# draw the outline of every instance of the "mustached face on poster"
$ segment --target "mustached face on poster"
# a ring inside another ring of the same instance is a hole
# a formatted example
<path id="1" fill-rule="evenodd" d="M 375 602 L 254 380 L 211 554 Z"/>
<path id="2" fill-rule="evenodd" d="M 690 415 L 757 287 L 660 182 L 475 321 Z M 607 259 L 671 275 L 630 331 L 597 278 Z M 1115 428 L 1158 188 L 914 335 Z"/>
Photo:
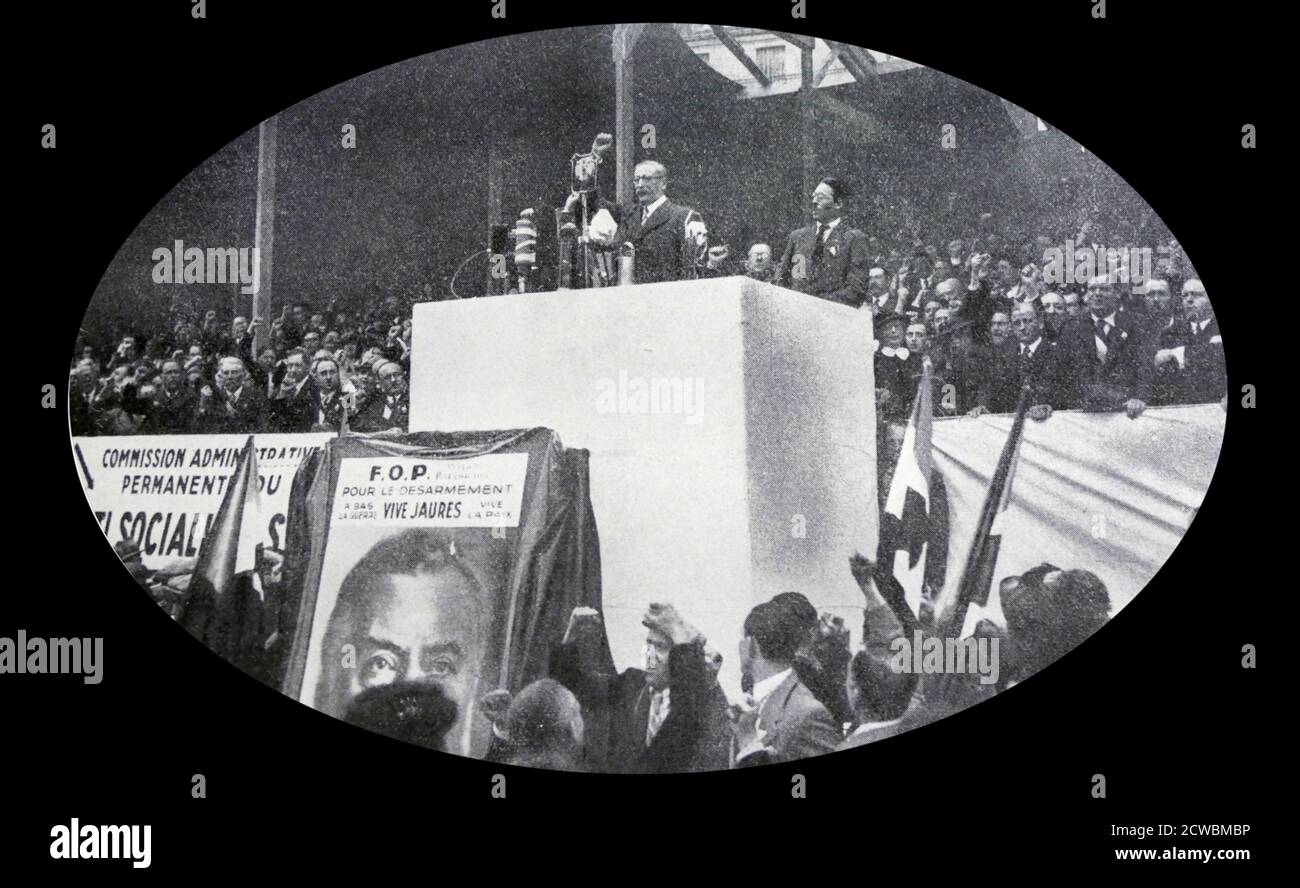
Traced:
<path id="1" fill-rule="evenodd" d="M 302 608 L 311 628 L 306 645 L 298 652 L 302 669 L 298 699 L 342 720 L 393 737 L 461 755 L 483 756 L 491 740 L 491 724 L 477 713 L 478 700 L 496 687 L 518 687 L 544 674 L 544 658 L 529 652 L 534 625 L 559 622 L 571 609 L 582 586 L 548 582 L 551 572 L 572 570 L 541 543 L 544 529 L 569 527 L 566 502 L 582 494 L 583 486 L 548 489 L 555 458 L 564 459 L 562 448 L 552 446 L 554 434 L 539 429 L 524 433 L 494 433 L 506 446 L 451 459 L 429 446 L 393 457 L 387 443 L 350 437 L 329 443 L 321 471 L 334 466 L 328 508 L 315 514 L 322 524 L 306 582 L 316 590 L 310 608 Z"/>

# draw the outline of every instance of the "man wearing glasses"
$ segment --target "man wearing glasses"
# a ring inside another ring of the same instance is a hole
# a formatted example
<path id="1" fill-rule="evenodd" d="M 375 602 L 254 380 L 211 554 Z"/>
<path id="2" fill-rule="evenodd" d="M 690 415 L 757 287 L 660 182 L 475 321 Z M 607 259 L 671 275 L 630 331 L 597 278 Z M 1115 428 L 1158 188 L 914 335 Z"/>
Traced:
<path id="1" fill-rule="evenodd" d="M 811 196 L 811 210 L 815 225 L 799 229 L 789 235 L 784 252 L 777 266 L 774 282 L 779 285 L 854 307 L 858 307 L 868 300 L 868 273 L 871 263 L 867 238 L 863 232 L 849 227 L 842 220 L 843 201 L 847 196 L 847 189 L 841 181 L 828 177 L 821 180 Z"/>
<path id="2" fill-rule="evenodd" d="M 622 218 L 615 229 L 609 216 L 600 212 L 591 224 L 592 241 L 605 246 L 620 249 L 624 243 L 631 243 L 634 249 L 634 282 L 638 284 L 693 279 L 704 269 L 712 269 L 726 257 L 726 248 L 709 249 L 707 228 L 700 214 L 688 207 L 672 203 L 666 195 L 668 172 L 664 165 L 655 161 L 643 161 L 635 166 L 633 180 L 637 206 L 621 211 Z"/>

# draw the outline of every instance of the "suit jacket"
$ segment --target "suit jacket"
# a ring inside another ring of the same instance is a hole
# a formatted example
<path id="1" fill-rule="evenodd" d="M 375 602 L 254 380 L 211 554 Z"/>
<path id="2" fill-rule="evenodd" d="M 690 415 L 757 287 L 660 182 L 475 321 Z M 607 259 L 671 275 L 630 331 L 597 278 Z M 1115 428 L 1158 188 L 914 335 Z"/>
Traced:
<path id="1" fill-rule="evenodd" d="M 950 345 L 943 350 L 942 359 L 936 362 L 935 371 L 948 383 L 953 385 L 956 397 L 955 413 L 964 414 L 980 403 L 981 394 L 989 383 L 989 378 L 993 361 L 993 350 L 989 347 L 973 343 L 968 354 L 954 353 Z M 936 404 L 937 411 L 941 402 Z"/>
<path id="2" fill-rule="evenodd" d="M 382 392 L 377 392 L 360 411 L 351 425 L 354 430 L 362 432 L 376 432 L 383 431 L 396 427 L 404 431 L 409 428 L 409 400 L 404 394 L 392 402 Z M 385 418 L 384 413 L 387 407 L 389 415 Z"/>
<path id="3" fill-rule="evenodd" d="M 923 374 L 923 355 L 912 351 L 904 361 L 894 357 L 885 356 L 883 350 L 876 353 L 876 387 L 890 390 L 890 399 L 882 407 L 878 402 L 877 413 L 880 418 L 896 421 L 906 421 L 910 415 Z M 938 410 L 941 403 L 944 380 L 937 367 L 933 367 L 931 375 L 932 395 L 934 409 Z"/>
<path id="4" fill-rule="evenodd" d="M 1108 410 L 1120 410 L 1128 399 L 1150 400 L 1152 378 L 1154 374 L 1154 350 L 1140 323 L 1118 310 L 1114 316 L 1115 322 L 1107 337 L 1105 358 L 1099 357 L 1097 342 L 1099 336 L 1093 316 L 1088 313 L 1069 322 L 1060 332 L 1057 342 L 1062 401 L 1064 406 Z"/>
<path id="5" fill-rule="evenodd" d="M 1057 345 L 1048 340 L 1044 333 L 1030 358 L 1022 358 L 1020 342 L 1009 343 L 1010 347 L 999 348 L 994 354 L 993 365 L 979 393 L 978 403 L 994 413 L 1010 413 L 1016 409 L 1022 386 L 1028 384 L 1031 390 L 1029 406 L 1048 405 L 1058 410 L 1067 406 L 1062 396 L 1061 369 Z"/>
<path id="6" fill-rule="evenodd" d="M 214 390 L 214 394 L 198 424 L 208 434 L 245 434 L 265 431 L 268 412 L 268 404 L 258 385 L 249 378 L 242 387 L 238 402 L 231 402 L 225 390 L 219 387 Z"/>
<path id="7" fill-rule="evenodd" d="M 866 235 L 859 230 L 851 228 L 841 219 L 826 237 L 818 256 L 816 225 L 798 229 L 789 235 L 783 254 L 777 265 L 773 283 L 853 307 L 860 307 L 868 297 L 867 285 L 870 267 L 869 247 Z"/>
<path id="8" fill-rule="evenodd" d="M 1203 331 L 1190 320 L 1170 321 L 1158 334 L 1155 347 L 1161 349 L 1182 349 L 1183 361 L 1181 365 L 1175 361 L 1167 362 L 1154 371 L 1153 388 L 1154 403 L 1169 404 L 1181 404 L 1218 402 L 1227 391 L 1226 369 L 1221 336 L 1216 319 L 1211 318 Z"/>
<path id="9" fill-rule="evenodd" d="M 278 395 L 269 403 L 272 417 L 272 424 L 278 432 L 310 432 L 317 419 L 317 397 L 315 381 L 308 378 L 297 391 L 287 396 Z"/>
<path id="10" fill-rule="evenodd" d="M 675 645 L 668 654 L 671 685 L 668 715 L 649 745 L 645 744 L 652 694 L 642 670 L 633 668 L 614 676 L 591 673 L 582 662 L 578 644 L 563 645 L 551 660 L 551 677 L 568 687 L 582 703 L 584 719 L 596 724 L 606 717 L 609 725 L 608 751 L 603 770 L 621 773 L 664 773 L 727 769 L 730 734 L 726 697 L 704 662 L 703 649 L 698 645 Z"/>
<path id="11" fill-rule="evenodd" d="M 634 281 L 638 284 L 690 279 L 696 274 L 697 258 L 704 252 L 686 232 L 688 218 L 695 212 L 689 208 L 665 200 L 642 225 L 642 207 L 623 208 L 615 242 L 619 247 L 625 242 L 631 242 L 635 250 L 634 267 Z"/>
<path id="12" fill-rule="evenodd" d="M 128 387 L 126 397 L 126 408 L 129 412 L 143 414 L 144 420 L 140 430 L 142 434 L 187 434 L 198 431 L 197 410 L 198 398 L 189 388 L 182 385 L 175 395 L 170 395 L 162 388 L 157 389 L 151 398 L 139 400 L 135 386 Z"/>
<path id="13" fill-rule="evenodd" d="M 834 751 L 842 741 L 840 728 L 826 709 L 793 671 L 763 703 L 758 716 L 758 725 L 763 734 L 763 744 L 772 750 L 773 759 L 778 762 L 795 760 L 823 754 Z"/>

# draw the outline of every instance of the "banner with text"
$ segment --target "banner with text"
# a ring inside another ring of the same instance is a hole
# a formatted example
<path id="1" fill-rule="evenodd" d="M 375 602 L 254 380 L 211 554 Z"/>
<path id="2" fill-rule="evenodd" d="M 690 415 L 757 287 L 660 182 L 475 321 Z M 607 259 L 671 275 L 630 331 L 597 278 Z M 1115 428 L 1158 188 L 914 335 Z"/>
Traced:
<path id="1" fill-rule="evenodd" d="M 74 456 L 87 500 L 110 544 L 132 538 L 139 544 L 145 565 L 156 569 L 177 558 L 196 556 L 206 531 L 214 519 L 248 436 L 244 435 L 179 435 L 171 436 L 83 437 L 72 438 Z M 254 436 L 259 468 L 258 483 L 262 512 L 255 525 L 264 529 L 259 542 L 276 549 L 284 548 L 284 529 L 293 476 L 305 458 L 334 436 L 330 433 L 308 434 L 271 434 Z"/>

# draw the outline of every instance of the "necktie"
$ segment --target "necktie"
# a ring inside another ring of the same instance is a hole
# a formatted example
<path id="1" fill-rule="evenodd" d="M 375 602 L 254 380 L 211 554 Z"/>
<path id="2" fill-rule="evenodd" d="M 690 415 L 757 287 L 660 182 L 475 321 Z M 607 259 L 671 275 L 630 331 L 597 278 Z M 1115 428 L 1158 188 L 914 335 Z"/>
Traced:
<path id="1" fill-rule="evenodd" d="M 816 230 L 814 248 L 812 256 L 813 261 L 816 262 L 820 260 L 823 254 L 824 248 L 824 240 L 823 236 L 824 230 L 822 223 L 818 223 L 817 232 Z"/>
<path id="2" fill-rule="evenodd" d="M 652 692 L 649 716 L 647 725 L 646 742 L 647 747 L 651 743 L 664 722 L 666 715 L 662 691 Z"/>
<path id="3" fill-rule="evenodd" d="M 1095 326 L 1097 331 L 1097 335 L 1104 341 L 1109 342 L 1110 325 L 1103 319 L 1099 318 L 1095 320 Z"/>

